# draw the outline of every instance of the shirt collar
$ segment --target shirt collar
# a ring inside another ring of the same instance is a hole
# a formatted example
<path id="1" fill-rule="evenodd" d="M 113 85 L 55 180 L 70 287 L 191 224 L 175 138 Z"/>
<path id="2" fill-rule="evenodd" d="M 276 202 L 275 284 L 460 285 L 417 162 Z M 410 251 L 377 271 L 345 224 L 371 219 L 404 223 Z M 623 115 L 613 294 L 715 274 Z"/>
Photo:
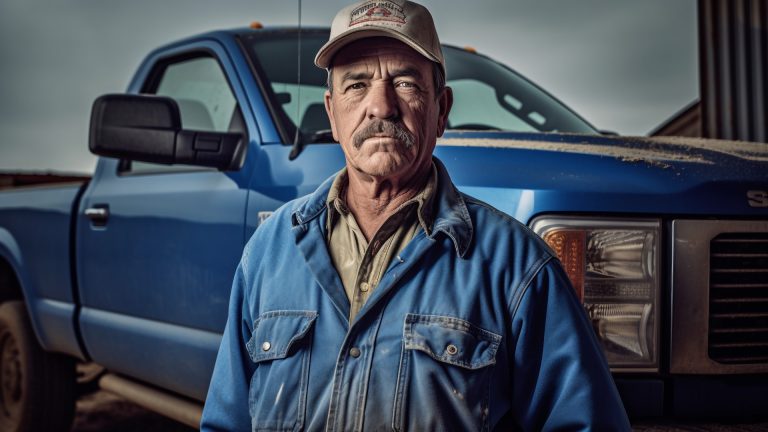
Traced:
<path id="1" fill-rule="evenodd" d="M 447 171 L 441 161 L 433 156 L 433 164 L 432 179 L 429 183 L 434 182 L 434 191 L 429 193 L 432 203 L 421 204 L 420 208 L 433 210 L 431 215 L 419 212 L 420 223 L 427 224 L 432 219 L 431 230 L 424 229 L 428 237 L 433 238 L 439 232 L 446 234 L 453 242 L 458 255 L 462 258 L 467 253 L 473 236 L 473 227 L 466 204 L 462 195 L 454 186 Z M 322 183 L 317 190 L 307 197 L 292 215 L 293 226 L 305 225 L 329 208 L 328 204 L 334 190 L 335 198 L 339 197 L 341 189 L 334 186 L 336 182 L 342 174 L 346 175 L 346 171 L 342 170 Z"/>
<path id="2" fill-rule="evenodd" d="M 430 177 L 420 192 L 413 197 L 402 204 L 395 211 L 395 213 L 399 212 L 408 207 L 416 205 L 416 212 L 419 223 L 421 227 L 428 235 L 432 232 L 433 224 L 435 193 L 437 188 L 438 178 L 438 173 L 434 162 L 431 166 Z M 328 209 L 327 223 L 326 227 L 329 231 L 341 215 L 346 215 L 350 212 L 346 204 L 345 197 L 345 190 L 348 183 L 348 176 L 346 167 L 336 174 L 336 176 L 332 183 L 326 199 L 326 205 Z"/>

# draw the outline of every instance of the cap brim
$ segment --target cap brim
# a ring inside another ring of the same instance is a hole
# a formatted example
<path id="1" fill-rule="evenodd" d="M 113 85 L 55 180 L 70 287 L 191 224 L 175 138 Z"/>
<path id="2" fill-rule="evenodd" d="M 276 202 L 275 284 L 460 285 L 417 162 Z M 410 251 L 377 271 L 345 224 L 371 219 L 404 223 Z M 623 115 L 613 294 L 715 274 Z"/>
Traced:
<path id="1" fill-rule="evenodd" d="M 315 58 L 315 65 L 321 68 L 327 69 L 336 53 L 342 48 L 350 43 L 364 38 L 380 36 L 393 38 L 402 42 L 409 46 L 431 61 L 440 64 L 440 60 L 425 50 L 412 40 L 403 34 L 393 29 L 389 29 L 380 27 L 361 26 L 356 28 L 350 29 L 342 33 L 321 47 Z"/>

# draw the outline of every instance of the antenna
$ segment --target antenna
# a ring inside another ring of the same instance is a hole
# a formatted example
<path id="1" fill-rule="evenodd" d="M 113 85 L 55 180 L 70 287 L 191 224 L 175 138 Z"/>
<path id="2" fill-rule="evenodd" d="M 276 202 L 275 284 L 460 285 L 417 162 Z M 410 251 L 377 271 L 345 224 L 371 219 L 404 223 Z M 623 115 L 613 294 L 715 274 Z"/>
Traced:
<path id="1" fill-rule="evenodd" d="M 301 50 L 302 16 L 302 0 L 298 0 L 298 20 L 297 43 L 297 90 L 296 123 L 293 146 L 289 155 L 289 160 L 294 160 L 300 154 L 303 149 L 303 144 L 301 138 L 300 124 L 301 108 L 301 76 L 302 62 L 301 64 L 302 54 Z"/>

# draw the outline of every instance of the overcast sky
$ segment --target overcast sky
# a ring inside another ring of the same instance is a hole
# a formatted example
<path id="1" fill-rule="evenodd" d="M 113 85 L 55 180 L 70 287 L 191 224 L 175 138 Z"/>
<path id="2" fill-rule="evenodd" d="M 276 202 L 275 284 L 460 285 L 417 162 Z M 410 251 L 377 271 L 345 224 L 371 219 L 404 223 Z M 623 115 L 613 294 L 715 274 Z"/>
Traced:
<path id="1" fill-rule="evenodd" d="M 96 161 L 86 148 L 91 102 L 101 94 L 123 91 L 141 59 L 152 49 L 166 42 L 212 29 L 246 26 L 255 19 L 267 25 L 296 25 L 298 0 L 233 0 L 229 1 L 179 0 L 47 0 L 0 0 L 0 170 L 47 170 L 90 173 Z M 631 135 L 643 135 L 698 97 L 696 2 L 692 0 L 490 0 L 486 1 L 423 0 L 434 16 L 442 42 L 471 47 L 509 65 L 549 91 L 599 128 Z M 348 2 L 337 0 L 304 0 L 302 18 L 305 25 L 329 25 L 337 10 Z"/>

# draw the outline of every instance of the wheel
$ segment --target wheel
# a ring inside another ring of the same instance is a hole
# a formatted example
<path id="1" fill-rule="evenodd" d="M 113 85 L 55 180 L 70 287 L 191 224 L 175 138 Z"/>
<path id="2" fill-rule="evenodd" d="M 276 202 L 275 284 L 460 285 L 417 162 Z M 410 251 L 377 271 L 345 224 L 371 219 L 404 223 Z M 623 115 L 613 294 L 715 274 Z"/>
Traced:
<path id="1" fill-rule="evenodd" d="M 74 415 L 76 382 L 74 359 L 60 354 L 46 353 L 39 345 L 30 324 L 23 301 L 12 301 L 0 304 L 0 431 L 16 432 L 39 431 L 66 431 L 70 430 Z"/>

